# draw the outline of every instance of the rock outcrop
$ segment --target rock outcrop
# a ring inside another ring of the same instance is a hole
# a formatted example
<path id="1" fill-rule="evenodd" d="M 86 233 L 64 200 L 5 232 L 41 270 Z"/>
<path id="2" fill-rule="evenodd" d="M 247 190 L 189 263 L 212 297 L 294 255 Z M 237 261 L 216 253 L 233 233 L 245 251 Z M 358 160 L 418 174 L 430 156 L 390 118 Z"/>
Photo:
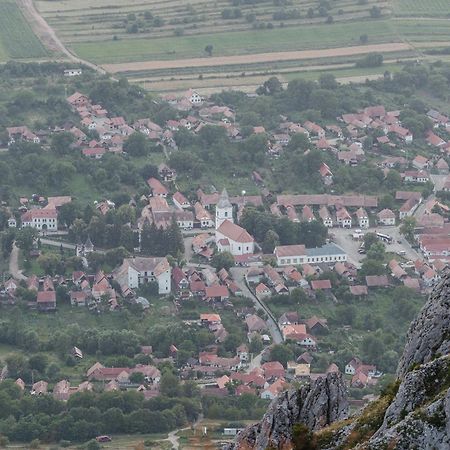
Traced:
<path id="1" fill-rule="evenodd" d="M 428 301 L 410 327 L 407 336 L 405 349 L 399 363 L 397 371 L 397 376 L 401 379 L 415 366 L 432 361 L 436 356 L 449 354 L 450 350 L 450 277 L 446 276 L 435 288 L 430 296 Z"/>
<path id="2" fill-rule="evenodd" d="M 299 389 L 285 391 L 273 400 L 262 420 L 258 424 L 250 426 L 239 435 L 235 443 L 227 447 L 228 450 L 240 450 L 247 449 L 264 450 L 268 448 L 285 449 L 291 448 L 293 425 L 297 423 L 303 423 L 311 430 L 315 430 L 347 417 L 348 409 L 347 394 L 345 384 L 341 374 L 332 373 L 323 378 L 319 378 L 314 382 Z"/>
<path id="3" fill-rule="evenodd" d="M 448 275 L 436 287 L 418 316 L 411 325 L 407 335 L 405 348 L 397 369 L 398 380 L 375 402 L 369 405 L 361 412 L 348 420 L 327 427 L 327 425 L 345 418 L 347 410 L 346 392 L 342 377 L 335 374 L 330 375 L 298 390 L 285 392 L 273 401 L 260 424 L 250 427 L 240 434 L 230 450 L 248 449 L 263 450 L 270 448 L 287 450 L 292 448 L 293 427 L 297 423 L 304 423 L 312 432 L 316 430 L 314 448 L 330 450 L 341 448 L 363 450 L 378 450 L 382 449 L 399 450 L 450 450 L 450 276 Z"/>

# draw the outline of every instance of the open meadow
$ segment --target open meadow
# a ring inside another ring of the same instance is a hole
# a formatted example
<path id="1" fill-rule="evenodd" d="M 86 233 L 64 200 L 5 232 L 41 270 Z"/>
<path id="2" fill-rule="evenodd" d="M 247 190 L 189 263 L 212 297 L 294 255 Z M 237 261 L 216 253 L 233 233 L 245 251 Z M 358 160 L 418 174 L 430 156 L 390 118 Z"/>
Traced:
<path id="1" fill-rule="evenodd" d="M 47 56 L 47 51 L 38 39 L 34 34 L 30 26 L 25 19 L 15 0 L 0 0 L 0 62 L 10 59 L 20 59 L 39 58 Z"/>

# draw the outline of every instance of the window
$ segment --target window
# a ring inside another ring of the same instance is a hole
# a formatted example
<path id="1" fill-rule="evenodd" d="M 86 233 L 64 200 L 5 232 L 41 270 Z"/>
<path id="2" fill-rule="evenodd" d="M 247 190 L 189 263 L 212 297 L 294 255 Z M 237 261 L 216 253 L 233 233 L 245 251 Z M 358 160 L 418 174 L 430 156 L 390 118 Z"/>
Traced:
<path id="1" fill-rule="evenodd" d="M 224 215 L 226 217 L 228 217 L 228 212 L 225 212 Z"/>

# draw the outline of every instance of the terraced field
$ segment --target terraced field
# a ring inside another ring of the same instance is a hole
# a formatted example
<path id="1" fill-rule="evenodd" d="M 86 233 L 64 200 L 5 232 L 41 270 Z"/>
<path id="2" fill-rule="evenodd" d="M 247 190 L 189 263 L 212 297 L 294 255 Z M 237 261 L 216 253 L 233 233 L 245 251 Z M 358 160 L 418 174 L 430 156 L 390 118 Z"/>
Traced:
<path id="1" fill-rule="evenodd" d="M 89 0 L 35 0 L 36 7 L 66 46 L 79 57 L 96 63 L 115 73 L 124 73 L 133 81 L 173 90 L 183 89 L 190 81 L 195 88 L 218 89 L 232 85 L 232 80 L 239 76 L 242 85 L 253 86 L 254 82 L 271 73 L 287 77 L 291 74 L 314 73 L 307 67 L 334 64 L 353 64 L 357 55 L 369 52 L 356 50 L 353 55 L 341 52 L 343 48 L 383 44 L 377 50 L 387 58 L 400 60 L 422 57 L 421 47 L 435 46 L 439 48 L 450 46 L 450 0 L 444 0 L 224 0 L 98 0 L 94 3 Z M 304 57 L 302 52 L 319 49 L 336 49 L 336 53 Z M 292 58 L 285 57 L 286 52 L 292 52 Z M 385 68 L 379 68 L 374 72 L 383 73 Z"/>
<path id="2" fill-rule="evenodd" d="M 401 16 L 436 17 L 441 17 L 450 16 L 450 2 L 447 0 L 394 0 L 394 13 Z"/>
<path id="3" fill-rule="evenodd" d="M 38 58 L 47 56 L 47 51 L 34 34 L 26 20 L 24 18 L 19 8 L 14 0 L 0 0 L 0 62 L 10 59 L 19 59 Z"/>

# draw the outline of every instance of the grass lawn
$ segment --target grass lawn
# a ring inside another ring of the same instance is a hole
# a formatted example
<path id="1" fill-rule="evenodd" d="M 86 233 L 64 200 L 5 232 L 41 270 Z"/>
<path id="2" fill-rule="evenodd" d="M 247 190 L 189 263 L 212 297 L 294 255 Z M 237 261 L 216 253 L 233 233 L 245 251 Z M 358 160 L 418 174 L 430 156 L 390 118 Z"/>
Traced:
<path id="1" fill-rule="evenodd" d="M 188 36 L 145 39 L 140 38 L 101 42 L 97 41 L 72 44 L 72 49 L 81 57 L 94 60 L 99 63 L 114 63 L 136 61 L 142 61 L 152 59 L 179 59 L 205 56 L 204 49 L 206 45 L 213 45 L 213 56 L 227 56 L 239 54 L 245 54 L 297 50 L 358 45 L 360 35 L 365 34 L 369 35 L 371 43 L 382 42 L 394 42 L 398 40 L 388 21 L 367 21 L 305 26 L 301 28 L 286 28 L 281 31 L 276 29 L 270 30 L 253 30 Z"/>
<path id="2" fill-rule="evenodd" d="M 11 0 L 0 0 L 0 61 L 5 61 L 11 58 L 35 58 L 44 57 L 48 54 L 46 50 L 39 40 L 34 34 L 29 25 L 26 21 L 15 1 Z"/>

